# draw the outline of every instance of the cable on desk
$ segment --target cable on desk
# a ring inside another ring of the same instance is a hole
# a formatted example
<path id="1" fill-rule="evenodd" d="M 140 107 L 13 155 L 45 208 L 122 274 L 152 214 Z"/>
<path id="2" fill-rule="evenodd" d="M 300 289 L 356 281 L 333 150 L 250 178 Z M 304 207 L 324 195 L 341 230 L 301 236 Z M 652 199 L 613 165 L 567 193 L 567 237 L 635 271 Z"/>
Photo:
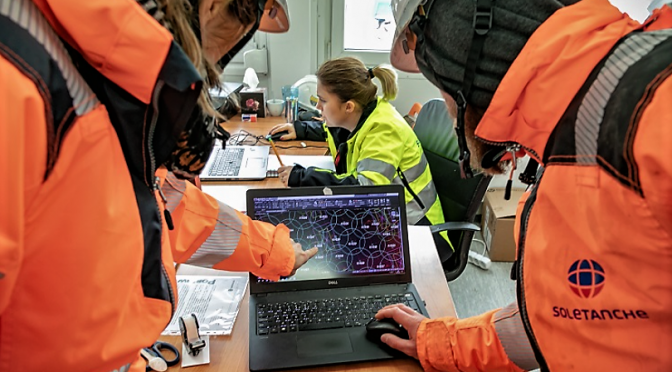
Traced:
<path id="1" fill-rule="evenodd" d="M 270 145 L 270 142 L 267 140 L 265 135 L 256 135 L 249 132 L 245 130 L 239 130 L 239 132 L 232 134 L 227 143 L 227 144 L 236 146 L 245 145 L 253 146 L 258 145 Z M 327 145 L 324 146 L 314 145 L 298 146 L 294 145 L 286 146 L 282 146 L 278 145 L 278 142 L 275 142 L 277 148 L 285 149 L 304 148 L 313 148 L 328 149 Z"/>

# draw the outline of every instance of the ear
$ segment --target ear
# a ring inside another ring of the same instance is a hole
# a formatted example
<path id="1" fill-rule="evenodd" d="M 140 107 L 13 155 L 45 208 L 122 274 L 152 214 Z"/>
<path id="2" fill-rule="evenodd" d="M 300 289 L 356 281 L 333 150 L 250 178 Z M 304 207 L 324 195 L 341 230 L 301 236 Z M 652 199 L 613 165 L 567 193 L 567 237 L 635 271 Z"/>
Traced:
<path id="1" fill-rule="evenodd" d="M 215 5 L 216 0 L 198 0 L 198 9 L 195 9 L 198 13 L 199 18 L 201 19 L 202 23 L 207 23 L 212 17 L 213 13 L 213 9 Z"/>
<path id="2" fill-rule="evenodd" d="M 355 101 L 349 100 L 346 102 L 345 103 L 345 112 L 349 114 L 354 112 L 356 107 Z"/>

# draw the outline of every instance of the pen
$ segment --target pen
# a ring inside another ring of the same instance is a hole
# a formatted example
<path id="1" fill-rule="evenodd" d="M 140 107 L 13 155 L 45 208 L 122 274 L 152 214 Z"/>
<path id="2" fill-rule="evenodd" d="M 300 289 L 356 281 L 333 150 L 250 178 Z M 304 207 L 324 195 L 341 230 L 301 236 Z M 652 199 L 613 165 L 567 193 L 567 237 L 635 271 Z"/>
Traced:
<path id="1" fill-rule="evenodd" d="M 272 147 L 273 151 L 275 154 L 279 162 L 280 166 L 283 166 L 284 168 L 284 165 L 277 151 L 277 149 L 275 145 L 273 140 L 269 138 L 269 141 Z"/>

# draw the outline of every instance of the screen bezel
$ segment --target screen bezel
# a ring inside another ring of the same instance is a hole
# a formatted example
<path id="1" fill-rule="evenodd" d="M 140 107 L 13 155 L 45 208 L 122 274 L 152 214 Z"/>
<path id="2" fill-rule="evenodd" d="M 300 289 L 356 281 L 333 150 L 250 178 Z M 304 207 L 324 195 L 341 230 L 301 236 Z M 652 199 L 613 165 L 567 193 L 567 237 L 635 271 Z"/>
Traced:
<path id="1" fill-rule="evenodd" d="M 344 186 L 310 187 L 271 189 L 249 189 L 246 194 L 247 215 L 253 219 L 255 214 L 254 205 L 254 199 L 260 197 L 266 198 L 271 197 L 304 196 L 309 197 L 327 195 L 364 195 L 390 193 L 397 194 L 400 205 L 400 219 L 402 235 L 402 242 L 405 272 L 401 274 L 372 274 L 368 276 L 311 280 L 265 283 L 260 283 L 255 275 L 250 273 L 250 294 L 281 292 L 300 290 L 339 288 L 380 284 L 402 284 L 411 282 L 411 267 L 406 212 L 405 191 L 403 185 L 385 185 L 383 186 Z"/>

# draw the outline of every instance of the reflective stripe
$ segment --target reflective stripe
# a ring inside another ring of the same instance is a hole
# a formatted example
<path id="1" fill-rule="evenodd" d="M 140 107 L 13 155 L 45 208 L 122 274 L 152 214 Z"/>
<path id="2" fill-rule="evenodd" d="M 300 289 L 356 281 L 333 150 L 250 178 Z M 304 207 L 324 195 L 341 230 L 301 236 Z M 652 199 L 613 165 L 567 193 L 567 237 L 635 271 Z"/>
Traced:
<path id="1" fill-rule="evenodd" d="M 26 0 L 0 0 L 0 14 L 7 17 L 20 26 L 28 31 L 30 35 L 38 41 L 43 46 L 50 56 L 57 64 L 66 83 L 76 114 L 80 116 L 85 114 L 92 110 L 99 102 L 92 91 L 81 76 L 77 71 L 60 39 L 49 25 L 47 21 L 32 1 Z"/>
<path id="2" fill-rule="evenodd" d="M 201 246 L 189 259 L 186 263 L 203 267 L 211 267 L 232 255 L 236 248 L 240 239 L 243 224 L 241 220 L 234 209 L 220 202 L 219 203 L 219 213 L 215 227 L 212 233 Z"/>
<path id="3" fill-rule="evenodd" d="M 658 32 L 636 33 L 622 42 L 608 58 L 595 80 L 587 92 L 578 110 L 575 131 L 576 154 L 578 163 L 584 165 L 597 165 L 596 155 L 597 155 L 600 126 L 603 120 L 605 107 L 619 82 L 629 67 L 633 65 L 669 36 L 669 33 Z"/>
<path id="4" fill-rule="evenodd" d="M 126 372 L 130 371 L 131 366 L 132 365 L 128 364 L 116 369 L 109 372 Z"/>
<path id="5" fill-rule="evenodd" d="M 164 183 L 161 188 L 167 200 L 166 208 L 170 211 L 174 211 L 182 199 L 184 193 L 186 189 L 186 181 L 177 178 L 172 172 L 168 172 L 166 179 Z"/>
<path id="6" fill-rule="evenodd" d="M 357 179 L 360 185 L 365 186 L 375 185 L 375 183 L 370 179 L 361 174 L 360 173 L 357 177 Z"/>
<path id="7" fill-rule="evenodd" d="M 395 177 L 396 173 L 396 168 L 395 166 L 381 160 L 369 158 L 358 160 L 356 172 L 359 173 L 366 171 L 379 173 L 383 176 L 389 181 L 390 181 Z"/>
<path id="8" fill-rule="evenodd" d="M 426 207 L 423 210 L 418 203 L 414 199 L 407 200 L 406 205 L 407 223 L 413 225 L 422 219 L 434 204 L 437 197 L 437 192 L 433 182 L 429 182 L 417 195 Z M 404 185 L 398 176 L 397 176 L 392 183 Z"/>
<path id="9" fill-rule="evenodd" d="M 498 338 L 504 349 L 509 359 L 520 368 L 526 371 L 539 368 L 538 364 L 524 328 L 517 303 L 512 303 L 495 313 L 493 320 L 495 328 Z"/>
<path id="10" fill-rule="evenodd" d="M 424 174 L 427 169 L 428 164 L 424 154 L 421 154 L 421 158 L 419 163 L 412 167 L 406 170 L 403 170 L 404 174 L 406 177 L 408 182 L 411 183 L 419 178 Z M 424 203 L 424 199 L 423 200 Z"/>

